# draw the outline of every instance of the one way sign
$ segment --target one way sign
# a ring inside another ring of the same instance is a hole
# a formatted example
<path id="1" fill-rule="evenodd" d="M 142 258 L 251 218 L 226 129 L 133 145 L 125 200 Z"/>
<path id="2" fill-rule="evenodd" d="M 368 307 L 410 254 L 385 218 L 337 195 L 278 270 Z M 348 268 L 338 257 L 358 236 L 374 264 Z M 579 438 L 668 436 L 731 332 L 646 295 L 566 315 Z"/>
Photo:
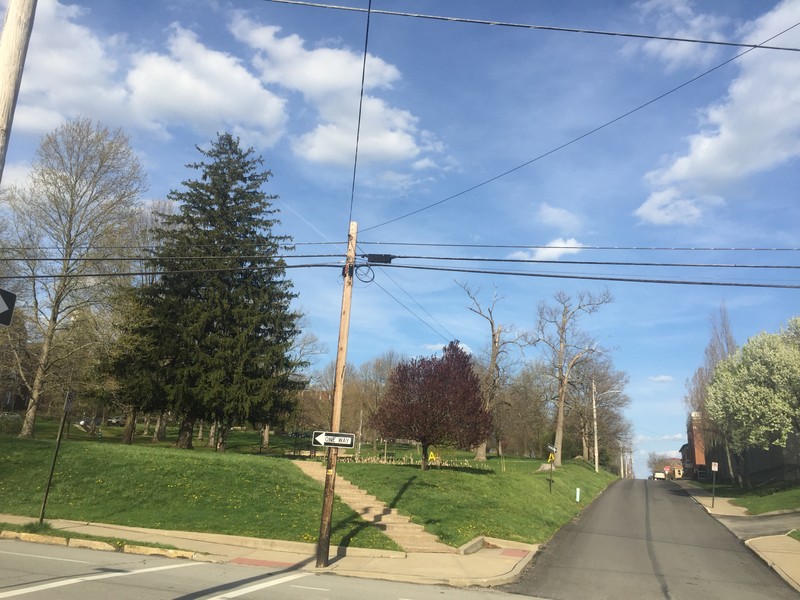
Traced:
<path id="1" fill-rule="evenodd" d="M 313 433 L 312 444 L 315 446 L 344 448 L 354 448 L 355 434 L 349 433 L 336 433 L 320 431 L 316 431 Z"/>
<path id="2" fill-rule="evenodd" d="M 16 299 L 16 295 L 14 293 L 0 289 L 0 325 L 9 326 L 11 322 Z"/>

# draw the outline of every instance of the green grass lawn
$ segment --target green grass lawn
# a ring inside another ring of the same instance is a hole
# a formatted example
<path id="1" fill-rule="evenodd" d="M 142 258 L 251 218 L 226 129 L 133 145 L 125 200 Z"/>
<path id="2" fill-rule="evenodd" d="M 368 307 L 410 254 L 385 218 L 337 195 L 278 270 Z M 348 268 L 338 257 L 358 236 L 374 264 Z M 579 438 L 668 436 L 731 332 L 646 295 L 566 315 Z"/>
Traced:
<path id="1" fill-rule="evenodd" d="M 322 499 L 321 486 L 306 477 L 289 461 L 268 456 L 186 451 L 158 447 L 67 441 L 62 443 L 47 506 L 46 517 L 178 530 L 204 531 L 315 543 L 318 535 Z M 0 513 L 38 517 L 55 445 L 51 440 L 23 440 L 0 436 Z M 347 507 L 337 502 L 334 508 L 331 543 L 374 548 L 398 549 L 394 543 L 374 528 L 365 528 L 358 516 Z"/>
<path id="2" fill-rule="evenodd" d="M 538 472 L 541 460 L 505 459 L 505 472 L 496 457 L 485 466 L 432 468 L 422 472 L 418 466 L 353 463 L 339 464 L 338 471 L 342 476 L 424 526 L 447 544 L 458 546 L 480 535 L 530 543 L 544 543 L 562 526 L 571 520 L 616 477 L 608 473 L 595 474 L 592 467 L 580 461 L 569 462 L 555 471 L 551 492 L 549 471 Z M 581 488 L 581 501 L 576 503 L 576 488 Z"/>
<path id="3" fill-rule="evenodd" d="M 258 453 L 258 431 L 233 431 L 225 454 L 202 448 L 188 451 L 142 441 L 128 447 L 118 443 L 117 428 L 103 428 L 103 438 L 91 438 L 74 429 L 62 444 L 45 517 L 113 523 L 154 528 L 216 532 L 314 543 L 317 539 L 322 501 L 322 486 L 304 476 L 292 462 L 283 458 L 284 450 L 310 448 L 309 440 L 272 436 L 270 448 Z M 540 460 L 494 459 L 482 464 L 468 461 L 472 454 L 445 449 L 436 449 L 447 465 L 424 472 L 410 464 L 339 463 L 339 474 L 411 517 L 450 545 L 458 546 L 480 535 L 541 544 L 576 515 L 616 477 L 607 473 L 597 474 L 583 461 L 569 462 L 555 472 L 551 489 L 549 471 L 537 472 Z M 45 421 L 44 427 L 37 426 L 37 440 L 20 440 L 12 436 L 0 436 L 0 512 L 37 517 L 55 446 L 53 439 L 56 429 Z M 337 501 L 334 511 L 331 544 L 398 550 L 395 544 L 376 529 L 365 526 L 355 513 Z M 388 447 L 398 461 L 420 458 L 413 446 Z M 362 455 L 381 454 L 384 448 L 364 448 Z M 581 489 L 580 503 L 576 501 L 576 487 Z"/>
<path id="4" fill-rule="evenodd" d="M 764 485 L 751 490 L 747 490 L 727 484 L 716 484 L 715 489 L 715 495 L 719 497 L 731 498 L 732 503 L 747 509 L 749 514 L 756 515 L 777 511 L 794 510 L 800 510 L 800 486 L 794 486 L 788 487 L 783 484 Z M 711 483 L 704 482 L 697 484 L 711 492 L 712 488 Z"/>

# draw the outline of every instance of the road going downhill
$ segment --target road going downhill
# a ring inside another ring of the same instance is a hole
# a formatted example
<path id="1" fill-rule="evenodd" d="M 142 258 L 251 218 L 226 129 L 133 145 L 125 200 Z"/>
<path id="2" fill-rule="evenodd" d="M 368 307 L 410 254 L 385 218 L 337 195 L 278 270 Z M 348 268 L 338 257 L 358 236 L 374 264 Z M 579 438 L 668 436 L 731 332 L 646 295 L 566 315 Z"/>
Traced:
<path id="1" fill-rule="evenodd" d="M 662 599 L 744 600 L 748 599 L 797 600 L 799 595 L 765 565 L 733 534 L 695 503 L 685 491 L 671 482 L 644 480 L 620 480 L 612 485 L 574 522 L 564 527 L 536 559 L 517 583 L 503 587 L 505 591 L 557 600 L 602 599 L 627 600 Z"/>

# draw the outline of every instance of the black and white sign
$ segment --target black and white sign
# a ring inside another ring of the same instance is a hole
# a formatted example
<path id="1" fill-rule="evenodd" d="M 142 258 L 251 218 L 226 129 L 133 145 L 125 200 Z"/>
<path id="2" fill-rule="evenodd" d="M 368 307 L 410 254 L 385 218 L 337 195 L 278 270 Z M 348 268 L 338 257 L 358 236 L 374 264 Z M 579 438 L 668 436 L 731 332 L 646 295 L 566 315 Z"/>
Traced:
<path id="1" fill-rule="evenodd" d="M 16 299 L 16 295 L 14 293 L 0 289 L 0 325 L 9 326 L 11 322 L 13 314 L 13 311 Z"/>
<path id="2" fill-rule="evenodd" d="M 351 433 L 325 432 L 323 431 L 314 431 L 312 439 L 313 446 L 347 448 L 354 448 L 355 442 L 355 434 Z"/>

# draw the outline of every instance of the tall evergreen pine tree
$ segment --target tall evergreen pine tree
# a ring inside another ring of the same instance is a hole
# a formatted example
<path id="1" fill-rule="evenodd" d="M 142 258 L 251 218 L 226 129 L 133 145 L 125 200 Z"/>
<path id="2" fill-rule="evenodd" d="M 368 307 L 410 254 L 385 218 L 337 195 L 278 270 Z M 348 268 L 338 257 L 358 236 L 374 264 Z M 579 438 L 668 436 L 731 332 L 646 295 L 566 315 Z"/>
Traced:
<path id="1" fill-rule="evenodd" d="M 263 159 L 253 156 L 253 149 L 243 150 L 237 138 L 221 133 L 208 151 L 197 148 L 206 160 L 187 166 L 199 172 L 199 178 L 182 182 L 182 191 L 171 191 L 168 198 L 178 204 L 176 214 L 163 216 L 163 226 L 158 233 L 161 243 L 153 262 L 161 276 L 142 293 L 155 320 L 160 350 L 161 380 L 165 382 L 169 404 L 181 420 L 178 447 L 190 448 L 194 424 L 197 419 L 213 420 L 226 432 L 233 423 L 269 416 L 274 410 L 285 409 L 286 398 L 297 385 L 294 374 L 298 367 L 289 353 L 298 331 L 298 315 L 289 306 L 295 295 L 285 275 L 285 265 L 280 252 L 291 249 L 291 237 L 275 235 L 273 228 L 279 223 L 272 202 L 278 197 L 264 194 L 262 187 L 273 174 L 262 169 Z"/>

